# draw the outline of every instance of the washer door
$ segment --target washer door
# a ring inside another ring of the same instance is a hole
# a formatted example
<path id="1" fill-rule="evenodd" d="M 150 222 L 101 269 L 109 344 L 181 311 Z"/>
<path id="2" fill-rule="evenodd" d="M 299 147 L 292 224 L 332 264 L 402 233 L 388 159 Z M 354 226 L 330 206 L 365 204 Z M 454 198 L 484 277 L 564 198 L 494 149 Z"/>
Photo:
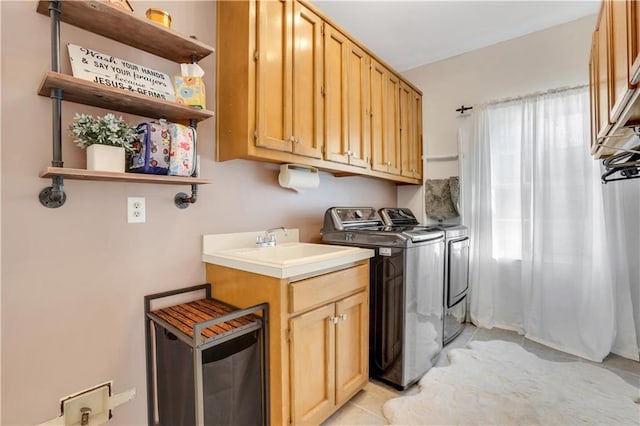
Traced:
<path id="1" fill-rule="evenodd" d="M 449 241 L 448 254 L 448 288 L 447 307 L 449 308 L 453 306 L 465 296 L 468 288 L 469 258 L 469 238 L 463 238 L 465 239 Z"/>

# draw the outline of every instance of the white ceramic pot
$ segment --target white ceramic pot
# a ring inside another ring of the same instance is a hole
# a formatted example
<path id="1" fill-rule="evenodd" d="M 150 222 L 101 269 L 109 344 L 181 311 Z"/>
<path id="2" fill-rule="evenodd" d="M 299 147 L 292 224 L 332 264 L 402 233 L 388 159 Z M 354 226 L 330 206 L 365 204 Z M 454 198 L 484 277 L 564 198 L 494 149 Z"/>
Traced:
<path id="1" fill-rule="evenodd" d="M 125 170 L 125 148 L 113 146 L 108 145 L 94 144 L 87 147 L 87 170 L 118 172 L 123 173 Z"/>

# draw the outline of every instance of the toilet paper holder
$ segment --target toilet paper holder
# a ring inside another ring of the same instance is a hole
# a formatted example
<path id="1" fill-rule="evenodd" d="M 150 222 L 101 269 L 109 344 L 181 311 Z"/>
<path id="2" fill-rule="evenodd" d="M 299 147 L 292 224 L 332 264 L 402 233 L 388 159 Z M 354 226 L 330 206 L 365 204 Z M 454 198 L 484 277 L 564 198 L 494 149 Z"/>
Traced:
<path id="1" fill-rule="evenodd" d="M 301 190 L 315 188 L 319 187 L 319 171 L 316 167 L 297 164 L 284 164 L 280 166 L 280 172 L 278 178 L 279 185 L 285 188 L 292 189 L 299 192 Z"/>

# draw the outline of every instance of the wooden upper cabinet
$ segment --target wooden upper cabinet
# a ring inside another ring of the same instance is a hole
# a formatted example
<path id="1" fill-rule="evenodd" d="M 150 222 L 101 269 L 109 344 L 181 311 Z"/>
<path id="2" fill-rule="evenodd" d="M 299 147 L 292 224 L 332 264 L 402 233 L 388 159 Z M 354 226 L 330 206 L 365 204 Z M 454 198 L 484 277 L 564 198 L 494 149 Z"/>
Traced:
<path id="1" fill-rule="evenodd" d="M 262 1 L 257 3 L 257 18 L 256 93 L 256 146 L 276 150 L 289 152 L 310 157 L 321 158 L 322 152 L 322 33 L 322 20 L 307 8 L 296 2 Z"/>
<path id="2" fill-rule="evenodd" d="M 598 138 L 605 136 L 609 130 L 611 123 L 609 119 L 610 108 L 609 103 L 610 98 L 609 93 L 609 58 L 608 35 L 609 31 L 608 8 L 605 3 L 601 11 L 599 23 L 596 33 L 597 69 L 597 84 L 596 84 L 598 96 L 598 121 L 597 125 L 598 129 Z"/>
<path id="3" fill-rule="evenodd" d="M 294 138 L 293 152 L 300 155 L 317 158 L 322 158 L 323 128 L 323 108 L 322 87 L 323 81 L 322 29 L 323 23 L 320 17 L 299 3 L 295 1 L 293 13 L 293 69 L 292 76 L 293 82 L 292 103 L 293 113 L 292 134 Z"/>
<path id="4" fill-rule="evenodd" d="M 628 46 L 629 49 L 628 60 L 630 84 L 637 85 L 640 81 L 640 1 L 636 0 L 627 0 L 627 24 Z"/>
<path id="5" fill-rule="evenodd" d="M 258 1 L 257 6 L 257 49 L 255 57 L 256 63 L 256 146 L 277 150 L 286 151 L 292 151 L 292 141 L 291 110 L 292 53 L 291 26 L 292 3 L 275 1 Z"/>
<path id="6" fill-rule="evenodd" d="M 370 138 L 369 129 L 369 74 L 370 58 L 361 48 L 350 42 L 348 52 L 348 66 L 347 70 L 348 76 L 347 80 L 348 88 L 347 110 L 348 112 L 348 131 L 350 158 L 350 164 L 356 166 L 365 168 L 369 167 Z"/>
<path id="7" fill-rule="evenodd" d="M 598 118 L 599 111 L 598 88 L 598 53 L 597 49 L 598 45 L 598 33 L 596 30 L 592 37 L 592 41 L 589 65 L 589 77 L 590 99 L 590 110 L 591 118 L 590 122 L 591 124 L 590 128 L 591 132 L 591 152 L 593 155 L 598 147 L 597 144 L 599 129 L 599 116 Z"/>
<path id="8" fill-rule="evenodd" d="M 609 98 L 609 122 L 615 123 L 632 93 L 629 89 L 631 88 L 629 75 L 628 56 L 628 51 L 629 43 L 626 30 L 627 26 L 628 5 L 626 1 L 613 1 L 605 3 L 605 9 L 607 9 L 608 19 L 609 42 L 608 46 L 609 50 Z"/>
<path id="9" fill-rule="evenodd" d="M 637 86 L 640 66 L 639 52 L 640 46 L 640 2 L 636 0 L 605 0 L 602 4 L 596 29 L 593 34 L 589 71 L 590 100 L 591 104 L 591 153 L 599 159 L 617 153 L 617 148 L 624 146 L 634 134 L 630 127 L 640 124 L 640 91 Z"/>
<path id="10" fill-rule="evenodd" d="M 400 129 L 400 81 L 392 72 L 378 62 L 372 59 L 370 70 L 371 115 L 371 166 L 373 170 L 391 174 L 400 175 L 400 154 L 401 150 Z"/>
<path id="11" fill-rule="evenodd" d="M 339 31 L 329 25 L 325 24 L 324 44 L 325 108 L 325 133 L 326 137 L 325 146 L 325 159 L 332 161 L 356 166 L 364 168 L 368 167 L 370 139 L 369 134 L 369 71 L 369 58 L 367 54 Z"/>
<path id="12" fill-rule="evenodd" d="M 422 97 L 410 87 L 404 83 L 400 84 L 400 128 L 401 172 L 403 176 L 420 179 L 422 176 L 422 140 L 421 115 Z"/>
<path id="13" fill-rule="evenodd" d="M 385 122 L 385 130 L 387 142 L 387 160 L 386 164 L 388 173 L 400 175 L 400 82 L 399 78 L 388 71 L 386 76 L 386 81 L 385 114 L 383 118 Z"/>
<path id="14" fill-rule="evenodd" d="M 401 183 L 414 184 L 422 183 L 409 166 L 401 174 L 400 119 L 400 82 L 404 80 L 390 68 L 374 61 L 375 55 L 315 9 L 313 4 L 300 0 L 255 0 L 251 1 L 217 1 L 216 50 L 216 157 L 219 162 L 240 158 L 278 163 L 296 163 L 315 167 L 336 174 L 360 174 Z"/>

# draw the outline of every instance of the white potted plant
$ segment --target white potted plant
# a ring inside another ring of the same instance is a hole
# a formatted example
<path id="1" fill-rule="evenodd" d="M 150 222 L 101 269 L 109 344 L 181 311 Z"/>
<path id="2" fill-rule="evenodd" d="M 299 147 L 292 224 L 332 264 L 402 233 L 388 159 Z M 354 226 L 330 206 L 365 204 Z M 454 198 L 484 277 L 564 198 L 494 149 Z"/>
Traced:
<path id="1" fill-rule="evenodd" d="M 132 142 L 136 139 L 136 128 L 123 121 L 122 117 L 117 117 L 113 114 L 109 113 L 101 117 L 94 117 L 90 115 L 76 113 L 73 123 L 68 127 L 74 137 L 74 141 L 80 148 L 87 149 L 87 170 L 121 172 L 125 172 L 125 150 L 130 151 Z"/>

